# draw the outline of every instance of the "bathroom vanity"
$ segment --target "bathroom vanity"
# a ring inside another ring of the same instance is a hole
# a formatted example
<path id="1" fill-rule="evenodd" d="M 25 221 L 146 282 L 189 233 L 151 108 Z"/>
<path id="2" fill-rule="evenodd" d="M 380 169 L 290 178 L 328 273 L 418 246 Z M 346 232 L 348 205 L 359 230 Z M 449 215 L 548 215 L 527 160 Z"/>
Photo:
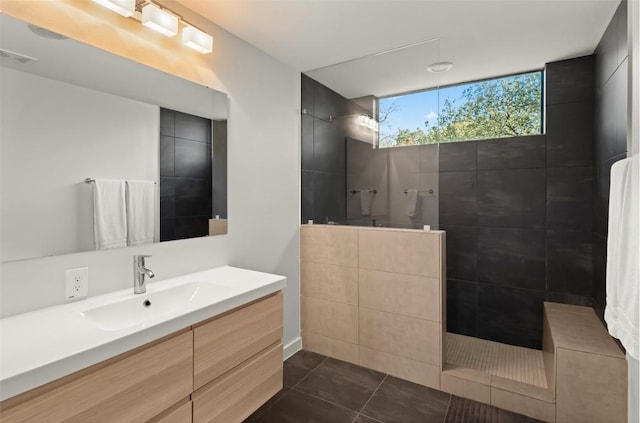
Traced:
<path id="1" fill-rule="evenodd" d="M 0 320 L 3 336 L 0 381 L 0 416 L 3 422 L 43 421 L 194 422 L 225 422 L 242 421 L 282 388 L 282 341 L 284 277 L 225 266 L 152 284 L 145 295 L 134 295 L 131 289 Z M 139 310 L 129 309 L 131 302 L 139 303 Z"/>

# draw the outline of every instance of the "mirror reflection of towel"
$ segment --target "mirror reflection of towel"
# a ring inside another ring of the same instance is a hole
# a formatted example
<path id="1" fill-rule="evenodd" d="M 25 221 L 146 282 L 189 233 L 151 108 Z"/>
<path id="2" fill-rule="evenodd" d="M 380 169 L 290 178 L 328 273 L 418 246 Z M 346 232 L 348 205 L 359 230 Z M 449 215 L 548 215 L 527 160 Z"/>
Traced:
<path id="1" fill-rule="evenodd" d="M 372 194 L 371 190 L 360 190 L 360 199 L 361 211 L 361 215 L 365 216 L 371 214 L 371 206 Z"/>
<path id="2" fill-rule="evenodd" d="M 127 220 L 128 244 L 129 246 L 154 243 L 155 214 L 155 183 L 152 181 L 132 181 L 127 181 Z"/>
<path id="3" fill-rule="evenodd" d="M 93 199 L 94 203 L 94 238 L 96 250 L 100 250 L 123 247 L 127 246 L 127 229 L 125 199 L 125 182 L 121 180 L 96 179 L 94 183 Z"/>
<path id="4" fill-rule="evenodd" d="M 411 217 L 415 217 L 416 213 L 418 196 L 418 190 L 414 189 L 411 189 L 407 190 L 407 208 L 408 216 Z"/>

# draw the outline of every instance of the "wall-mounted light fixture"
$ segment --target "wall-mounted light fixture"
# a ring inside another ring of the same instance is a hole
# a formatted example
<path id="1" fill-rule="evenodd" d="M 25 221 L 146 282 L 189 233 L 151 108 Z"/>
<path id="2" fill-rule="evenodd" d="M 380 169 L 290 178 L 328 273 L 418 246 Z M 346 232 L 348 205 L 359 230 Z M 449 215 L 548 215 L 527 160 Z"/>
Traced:
<path id="1" fill-rule="evenodd" d="M 92 0 L 96 3 L 104 7 L 125 17 L 129 17 L 133 16 L 135 12 L 136 0 Z"/>
<path id="2" fill-rule="evenodd" d="M 376 132 L 379 132 L 379 123 L 376 119 L 369 116 L 365 114 L 352 114 L 348 115 L 338 116 L 329 115 L 329 119 L 321 119 L 328 122 L 333 122 L 340 119 L 347 119 L 356 118 L 359 124 L 368 128 Z M 302 109 L 300 114 L 304 115 L 308 114 L 306 109 Z"/>
<path id="3" fill-rule="evenodd" d="M 167 11 L 162 9 L 154 4 L 150 3 L 142 7 L 142 24 L 147 27 L 166 36 L 172 37 L 178 33 L 178 17 Z"/>
<path id="4" fill-rule="evenodd" d="M 145 26 L 151 29 L 169 37 L 173 37 L 177 34 L 180 24 L 183 24 L 182 33 L 182 43 L 187 46 L 203 54 L 211 53 L 213 45 L 213 40 L 210 35 L 194 26 L 186 21 L 180 16 L 165 8 L 156 3 L 146 0 L 92 0 L 96 3 L 123 16 L 133 18 L 139 21 Z"/>
<path id="5" fill-rule="evenodd" d="M 373 130 L 377 132 L 379 131 L 379 123 L 373 118 L 366 115 L 360 115 L 359 118 L 359 124 Z"/>
<path id="6" fill-rule="evenodd" d="M 204 54 L 208 53 L 212 51 L 213 41 L 211 36 L 200 30 L 194 27 L 189 25 L 182 29 L 182 40 L 183 44 L 199 52 Z"/>

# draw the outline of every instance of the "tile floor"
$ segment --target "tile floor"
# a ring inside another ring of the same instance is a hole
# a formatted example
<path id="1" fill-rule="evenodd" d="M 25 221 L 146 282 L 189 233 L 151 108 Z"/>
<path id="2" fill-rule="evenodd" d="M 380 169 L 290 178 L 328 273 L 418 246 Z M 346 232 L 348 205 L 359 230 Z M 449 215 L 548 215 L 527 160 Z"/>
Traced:
<path id="1" fill-rule="evenodd" d="M 262 407 L 247 419 L 245 423 L 435 423 L 533 423 L 538 421 L 523 416 L 425 387 L 375 371 L 306 351 L 300 351 L 284 362 L 284 388 Z"/>

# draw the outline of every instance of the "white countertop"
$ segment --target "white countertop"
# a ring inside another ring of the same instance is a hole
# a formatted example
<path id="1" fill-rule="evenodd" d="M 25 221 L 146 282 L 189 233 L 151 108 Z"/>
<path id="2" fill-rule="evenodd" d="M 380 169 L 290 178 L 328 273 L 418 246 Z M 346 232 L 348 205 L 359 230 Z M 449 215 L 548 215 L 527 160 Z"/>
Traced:
<path id="1" fill-rule="evenodd" d="M 118 330 L 101 329 L 81 316 L 84 311 L 134 297 L 133 288 L 122 290 L 76 302 L 61 305 L 0 319 L 0 400 L 6 399 L 115 356 L 232 309 L 283 289 L 286 285 L 286 277 L 224 266 L 169 279 L 147 285 L 147 294 L 136 295 L 142 302 L 146 295 L 189 282 L 198 282 L 221 287 L 220 292 L 189 303 L 187 308 L 167 314 L 158 319 Z"/>

